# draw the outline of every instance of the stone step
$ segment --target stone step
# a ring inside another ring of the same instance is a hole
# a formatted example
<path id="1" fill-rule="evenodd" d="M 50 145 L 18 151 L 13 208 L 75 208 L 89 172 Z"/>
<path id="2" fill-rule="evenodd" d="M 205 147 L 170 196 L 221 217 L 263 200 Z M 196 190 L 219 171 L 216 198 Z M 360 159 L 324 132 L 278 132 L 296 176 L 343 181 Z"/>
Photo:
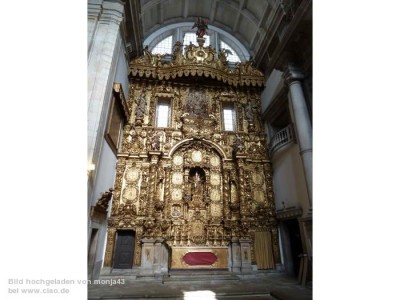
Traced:
<path id="1" fill-rule="evenodd" d="M 202 273 L 175 273 L 171 274 L 167 275 L 164 275 L 162 281 L 164 283 L 173 283 L 186 284 L 184 283 L 193 284 L 194 282 L 201 283 L 216 283 L 227 282 L 240 281 L 240 278 L 234 274 L 230 273 L 214 274 L 206 273 L 200 274 Z"/>

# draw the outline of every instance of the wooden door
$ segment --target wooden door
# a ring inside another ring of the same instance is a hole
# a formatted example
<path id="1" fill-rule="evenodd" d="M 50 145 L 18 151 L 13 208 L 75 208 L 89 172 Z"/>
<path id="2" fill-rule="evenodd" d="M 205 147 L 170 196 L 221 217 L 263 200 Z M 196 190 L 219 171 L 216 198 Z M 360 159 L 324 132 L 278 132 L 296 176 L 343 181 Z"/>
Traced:
<path id="1" fill-rule="evenodd" d="M 114 259 L 113 268 L 118 269 L 128 269 L 132 268 L 134 249 L 135 234 L 134 231 L 122 230 L 124 231 L 117 231 L 117 236 L 115 252 Z"/>

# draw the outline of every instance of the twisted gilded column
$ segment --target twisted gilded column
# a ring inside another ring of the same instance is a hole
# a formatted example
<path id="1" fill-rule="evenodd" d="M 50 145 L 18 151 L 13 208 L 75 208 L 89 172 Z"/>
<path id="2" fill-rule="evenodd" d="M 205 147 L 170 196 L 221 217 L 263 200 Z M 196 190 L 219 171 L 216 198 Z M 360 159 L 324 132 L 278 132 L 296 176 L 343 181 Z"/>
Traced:
<path id="1" fill-rule="evenodd" d="M 311 123 L 305 99 L 301 82 L 304 78 L 302 71 L 294 65 L 289 64 L 287 69 L 284 73 L 283 76 L 290 89 L 291 102 L 293 113 L 293 121 L 296 129 L 298 141 L 300 149 L 300 153 L 302 160 L 304 173 L 308 192 L 310 211 L 312 208 L 312 130 Z"/>
<path id="2" fill-rule="evenodd" d="M 229 206 L 230 202 L 229 195 L 230 190 L 229 183 L 229 171 L 226 169 L 224 169 L 223 172 L 223 213 L 224 219 L 226 219 L 230 217 L 229 214 Z"/>
<path id="3" fill-rule="evenodd" d="M 239 195 L 240 211 L 240 215 L 241 217 L 248 216 L 248 207 L 245 195 L 245 191 L 244 172 L 244 160 L 242 159 L 238 159 L 239 184 Z"/>

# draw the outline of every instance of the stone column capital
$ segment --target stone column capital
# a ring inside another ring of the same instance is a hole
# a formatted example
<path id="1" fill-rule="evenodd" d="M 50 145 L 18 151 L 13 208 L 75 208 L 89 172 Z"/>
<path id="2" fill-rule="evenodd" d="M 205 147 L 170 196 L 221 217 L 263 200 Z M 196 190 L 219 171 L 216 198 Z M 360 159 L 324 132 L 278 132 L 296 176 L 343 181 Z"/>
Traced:
<path id="1" fill-rule="evenodd" d="M 102 1 L 98 0 L 91 0 L 93 1 L 88 1 L 88 18 L 91 19 L 98 19 L 101 13 L 102 7 Z"/>
<path id="2" fill-rule="evenodd" d="M 100 18 L 100 21 L 107 24 L 115 23 L 115 24 L 119 25 L 123 18 L 124 10 L 124 4 L 123 2 L 118 0 L 113 0 L 115 1 L 104 1 L 102 5 L 102 10 Z"/>
<path id="3" fill-rule="evenodd" d="M 289 63 L 287 67 L 285 72 L 282 75 L 288 85 L 290 85 L 295 82 L 301 81 L 304 79 L 304 75 L 302 69 L 293 64 Z"/>

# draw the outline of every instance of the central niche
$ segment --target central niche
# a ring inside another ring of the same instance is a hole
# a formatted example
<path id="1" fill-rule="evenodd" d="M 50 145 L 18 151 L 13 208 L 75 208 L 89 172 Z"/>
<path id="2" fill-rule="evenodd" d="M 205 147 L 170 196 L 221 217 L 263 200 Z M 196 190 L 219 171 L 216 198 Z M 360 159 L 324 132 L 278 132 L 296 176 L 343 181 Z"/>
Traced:
<path id="1" fill-rule="evenodd" d="M 196 140 L 194 141 L 188 141 L 181 145 L 174 153 L 171 158 L 170 193 L 165 197 L 171 201 L 167 200 L 166 211 L 166 215 L 170 216 L 172 224 L 170 243 L 174 246 L 190 246 L 197 245 L 201 246 L 218 245 L 222 245 L 223 241 L 223 226 L 221 222 L 223 218 L 223 199 L 222 195 L 223 183 L 221 170 L 223 165 L 223 159 L 217 150 L 211 145 L 206 142 Z"/>
<path id="2" fill-rule="evenodd" d="M 197 167 L 191 167 L 189 171 L 189 180 L 190 188 L 188 191 L 190 198 L 191 201 L 196 200 L 193 198 L 203 201 L 207 196 L 205 185 L 206 185 L 206 174 L 203 168 Z"/>

